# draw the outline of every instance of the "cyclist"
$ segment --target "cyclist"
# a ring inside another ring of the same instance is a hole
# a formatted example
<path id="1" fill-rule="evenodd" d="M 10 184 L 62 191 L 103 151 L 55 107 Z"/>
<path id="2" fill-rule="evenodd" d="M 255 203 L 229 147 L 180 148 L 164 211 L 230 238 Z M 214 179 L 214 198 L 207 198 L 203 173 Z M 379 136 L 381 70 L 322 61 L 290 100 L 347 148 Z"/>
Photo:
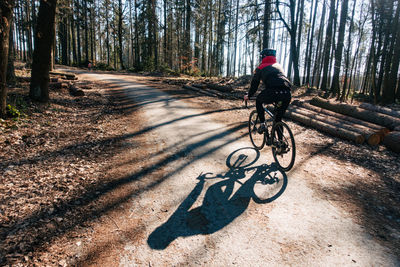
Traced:
<path id="1" fill-rule="evenodd" d="M 244 96 L 244 100 L 248 101 L 250 97 L 256 93 L 261 79 L 265 87 L 258 95 L 256 99 L 256 108 L 261 124 L 258 132 L 261 133 L 265 131 L 265 116 L 263 106 L 262 104 L 278 103 L 276 113 L 275 122 L 280 122 L 291 100 L 291 91 L 292 84 L 284 74 L 284 71 L 282 67 L 276 60 L 276 50 L 266 48 L 261 51 L 261 56 L 262 62 L 256 69 L 253 76 L 248 94 Z"/>

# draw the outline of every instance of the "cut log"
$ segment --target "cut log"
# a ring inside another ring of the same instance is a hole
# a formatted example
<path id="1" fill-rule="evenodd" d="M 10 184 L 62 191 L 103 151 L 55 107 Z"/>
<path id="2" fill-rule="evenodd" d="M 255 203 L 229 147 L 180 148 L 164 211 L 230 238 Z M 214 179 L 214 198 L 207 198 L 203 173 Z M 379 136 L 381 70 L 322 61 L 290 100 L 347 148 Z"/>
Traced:
<path id="1" fill-rule="evenodd" d="M 57 77 L 54 77 L 50 78 L 50 80 L 51 83 L 55 83 L 59 82 L 59 79 Z"/>
<path id="2" fill-rule="evenodd" d="M 64 88 L 69 88 L 70 85 L 68 83 L 56 82 L 50 82 L 49 84 L 49 88 L 53 89 L 54 90 L 58 90 Z"/>
<path id="3" fill-rule="evenodd" d="M 381 113 L 400 119 L 400 111 L 397 111 L 386 107 L 378 106 L 368 103 L 363 103 L 359 105 L 359 107 L 364 109 Z"/>
<path id="4" fill-rule="evenodd" d="M 386 128 L 380 125 L 372 123 L 362 120 L 349 116 L 339 113 L 323 108 L 313 105 L 307 103 L 302 101 L 297 100 L 293 100 L 291 104 L 311 110 L 317 112 L 317 113 L 321 113 L 341 119 L 368 127 L 374 129 L 386 129 L 385 131 L 389 132 L 390 131 Z"/>
<path id="5" fill-rule="evenodd" d="M 187 79 L 164 79 L 163 82 L 166 83 L 174 85 L 181 85 L 185 84 L 189 82 Z"/>
<path id="6" fill-rule="evenodd" d="M 353 117 L 386 127 L 392 130 L 397 126 L 400 125 L 400 119 L 384 114 L 366 110 L 358 107 L 342 103 L 334 103 L 324 99 L 316 97 L 311 100 L 311 104 L 317 106 L 339 113 Z"/>
<path id="7" fill-rule="evenodd" d="M 183 88 L 198 92 L 209 96 L 216 97 L 217 95 L 215 94 L 201 89 L 187 85 L 183 85 Z"/>
<path id="8" fill-rule="evenodd" d="M 332 111 L 319 107 L 312 105 L 302 101 L 296 100 L 294 100 L 291 104 L 311 110 L 320 114 L 323 114 L 331 116 L 340 119 L 344 121 L 350 122 L 357 125 L 361 125 L 375 130 L 380 136 L 381 140 L 379 141 L 382 141 L 384 137 L 389 131 L 389 129 L 383 126 L 362 120 L 349 116 L 345 115 Z"/>
<path id="9" fill-rule="evenodd" d="M 83 91 L 79 88 L 74 85 L 71 84 L 69 87 L 70 94 L 73 96 L 83 96 L 85 95 Z"/>
<path id="10" fill-rule="evenodd" d="M 400 131 L 393 131 L 386 135 L 383 141 L 383 144 L 389 149 L 395 152 L 400 153 Z"/>
<path id="11" fill-rule="evenodd" d="M 198 88 L 202 89 L 206 89 L 207 87 L 207 85 L 203 84 L 192 84 L 192 86 Z"/>
<path id="12" fill-rule="evenodd" d="M 318 120 L 311 118 L 290 110 L 286 110 L 285 116 L 291 119 L 312 127 L 316 129 L 321 131 L 343 139 L 352 141 L 358 144 L 362 144 L 366 139 L 360 134 L 356 132 L 345 129 L 340 127 L 334 126 Z"/>
<path id="13" fill-rule="evenodd" d="M 208 92 L 215 95 L 220 98 L 227 98 L 222 92 L 216 91 L 218 92 L 214 91 L 213 91 L 209 89 L 205 88 L 206 89 L 200 89 L 206 92 Z"/>
<path id="14" fill-rule="evenodd" d="M 31 78 L 32 77 L 18 77 L 16 78 L 20 81 L 26 82 L 30 82 Z"/>
<path id="15" fill-rule="evenodd" d="M 231 92 L 233 90 L 232 86 L 228 85 L 225 86 L 217 84 L 212 83 L 208 83 L 207 86 L 208 88 L 223 92 Z"/>
<path id="16" fill-rule="evenodd" d="M 49 74 L 56 75 L 64 76 L 65 77 L 70 80 L 73 80 L 77 79 L 76 75 L 74 74 L 68 73 L 64 73 L 52 71 L 50 71 Z"/>
<path id="17" fill-rule="evenodd" d="M 376 130 L 360 125 L 349 122 L 335 117 L 324 114 L 320 114 L 316 112 L 300 107 L 292 106 L 288 110 L 292 111 L 311 118 L 328 124 L 337 127 L 341 128 L 361 134 L 365 139 L 369 145 L 374 146 L 379 144 L 381 140 L 380 134 Z"/>
<path id="18" fill-rule="evenodd" d="M 76 77 L 69 76 L 66 76 L 62 77 L 62 79 L 67 80 L 78 80 L 78 78 Z"/>
<path id="19" fill-rule="evenodd" d="M 217 96 L 220 98 L 227 99 L 237 99 L 237 98 L 230 94 L 219 91 L 214 90 L 206 88 L 202 89 L 200 89 L 206 92 L 208 92 Z"/>

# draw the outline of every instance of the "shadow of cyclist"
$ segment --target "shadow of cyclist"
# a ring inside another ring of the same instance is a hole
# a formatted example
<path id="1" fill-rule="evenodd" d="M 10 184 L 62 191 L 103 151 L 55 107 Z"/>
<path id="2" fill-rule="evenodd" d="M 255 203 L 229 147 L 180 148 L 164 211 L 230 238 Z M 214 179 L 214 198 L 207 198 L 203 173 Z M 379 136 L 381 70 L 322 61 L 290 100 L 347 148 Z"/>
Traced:
<path id="1" fill-rule="evenodd" d="M 222 229 L 233 221 L 243 213 L 247 208 L 252 198 L 257 203 L 267 203 L 273 201 L 282 194 L 286 187 L 287 183 L 287 178 L 285 174 L 279 170 L 274 164 L 268 165 L 264 164 L 259 166 L 251 167 L 249 163 L 246 168 L 241 166 L 246 158 L 246 155 L 240 153 L 233 165 L 228 164 L 228 161 L 231 157 L 233 153 L 237 153 L 239 149 L 228 156 L 227 165 L 231 168 L 228 172 L 214 176 L 210 176 L 210 173 L 202 174 L 196 179 L 200 180 L 194 188 L 170 218 L 164 224 L 160 226 L 151 233 L 147 241 L 150 247 L 154 249 L 165 249 L 172 241 L 181 236 L 189 236 L 201 234 L 211 234 Z M 254 190 L 255 183 L 258 183 L 266 186 L 274 184 L 279 184 L 280 190 L 267 198 L 257 195 Z M 209 187 L 206 192 L 201 206 L 191 208 L 194 204 L 204 188 L 205 181 L 209 179 L 223 179 Z M 235 183 L 240 183 L 239 189 L 234 192 Z M 251 176 L 245 182 L 239 181 L 246 179 L 246 174 Z M 283 178 L 279 179 L 276 173 L 280 173 Z"/>

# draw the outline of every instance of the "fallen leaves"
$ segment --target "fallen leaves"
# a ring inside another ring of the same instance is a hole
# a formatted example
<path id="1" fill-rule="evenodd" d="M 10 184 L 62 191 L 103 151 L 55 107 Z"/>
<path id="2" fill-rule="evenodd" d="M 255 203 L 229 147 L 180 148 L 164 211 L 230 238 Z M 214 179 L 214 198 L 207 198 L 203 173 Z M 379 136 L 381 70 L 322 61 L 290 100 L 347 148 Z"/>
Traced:
<path id="1" fill-rule="evenodd" d="M 104 171 L 107 161 L 111 157 L 118 142 L 112 139 L 120 134 L 120 130 L 113 122 L 122 114 L 113 111 L 110 101 L 101 95 L 101 84 L 93 84 L 85 81 L 86 88 L 91 89 L 86 92 L 86 96 L 78 99 L 61 92 L 51 92 L 51 103 L 46 107 L 39 107 L 34 104 L 30 105 L 27 118 L 17 121 L 0 120 L 0 264 L 32 264 L 34 253 L 60 233 L 72 227 L 86 216 L 85 209 L 89 209 L 80 198 L 86 193 L 104 177 Z M 57 261 L 56 259 L 43 259 L 51 265 Z M 66 264 L 59 262 L 62 266 Z"/>

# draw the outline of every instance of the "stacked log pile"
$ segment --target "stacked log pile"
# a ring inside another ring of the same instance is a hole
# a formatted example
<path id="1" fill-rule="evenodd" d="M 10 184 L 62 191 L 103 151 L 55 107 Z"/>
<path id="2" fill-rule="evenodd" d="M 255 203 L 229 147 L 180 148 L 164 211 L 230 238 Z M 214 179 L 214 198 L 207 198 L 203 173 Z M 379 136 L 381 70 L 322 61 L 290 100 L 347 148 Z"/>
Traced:
<path id="1" fill-rule="evenodd" d="M 339 113 L 360 119 L 365 121 L 384 126 L 391 130 L 400 125 L 400 119 L 389 115 L 377 112 L 368 110 L 355 106 L 343 103 L 336 103 L 317 97 L 316 97 L 311 100 L 310 104 L 323 108 Z"/>
<path id="2" fill-rule="evenodd" d="M 294 107 L 296 108 L 289 108 L 285 114 L 285 115 L 293 120 L 300 122 L 306 125 L 327 133 L 340 138 L 352 141 L 358 144 L 362 144 L 365 140 L 365 138 L 362 134 L 344 128 L 337 125 L 332 124 L 330 120 L 322 120 L 315 115 L 312 111 L 308 112 L 300 108 Z M 307 115 L 303 113 L 308 113 Z"/>
<path id="3" fill-rule="evenodd" d="M 392 132 L 390 132 L 386 135 L 385 136 L 383 140 L 383 144 L 390 149 L 398 153 L 400 153 L 400 123 L 398 123 L 398 120 L 400 120 L 400 111 L 398 111 L 385 107 L 376 106 L 368 103 L 363 103 L 358 107 L 368 110 L 373 111 L 387 115 L 392 117 L 396 119 L 396 122 L 394 123 L 394 127 Z"/>
<path id="4" fill-rule="evenodd" d="M 76 96 L 84 96 L 85 94 L 83 90 L 71 82 L 71 81 L 75 81 L 79 79 L 74 74 L 66 73 L 55 72 L 51 71 L 53 72 L 49 72 L 50 76 L 49 89 L 54 90 L 61 90 L 66 89 L 71 95 Z M 29 77 L 19 77 L 21 78 L 18 78 L 24 82 L 30 82 L 31 78 Z"/>
<path id="5" fill-rule="evenodd" d="M 372 107 L 358 107 L 342 103 L 335 103 L 319 98 L 315 98 L 310 101 L 311 104 L 297 100 L 293 101 L 291 106 L 288 109 L 285 115 L 294 120 L 340 138 L 352 141 L 359 144 L 366 142 L 370 145 L 375 146 L 382 142 L 390 149 L 397 152 L 400 152 L 400 118 L 392 115 L 396 115 L 396 111 L 385 108 L 385 113 L 381 113 L 378 109 L 372 109 Z"/>
<path id="6" fill-rule="evenodd" d="M 315 96 L 309 103 L 297 100 L 292 102 L 285 115 L 293 120 L 340 138 L 354 142 L 358 144 L 366 143 L 372 146 L 382 143 L 392 150 L 398 152 L 400 151 L 400 112 L 387 108 L 379 107 L 369 104 L 364 104 L 357 106 L 326 100 Z M 239 97 L 234 95 L 233 88 L 229 83 L 223 84 L 216 84 L 209 80 L 198 81 L 194 83 L 190 81 L 180 80 L 179 83 L 186 82 L 186 84 L 182 84 L 183 88 L 194 91 L 208 96 L 229 99 L 238 99 Z"/>

